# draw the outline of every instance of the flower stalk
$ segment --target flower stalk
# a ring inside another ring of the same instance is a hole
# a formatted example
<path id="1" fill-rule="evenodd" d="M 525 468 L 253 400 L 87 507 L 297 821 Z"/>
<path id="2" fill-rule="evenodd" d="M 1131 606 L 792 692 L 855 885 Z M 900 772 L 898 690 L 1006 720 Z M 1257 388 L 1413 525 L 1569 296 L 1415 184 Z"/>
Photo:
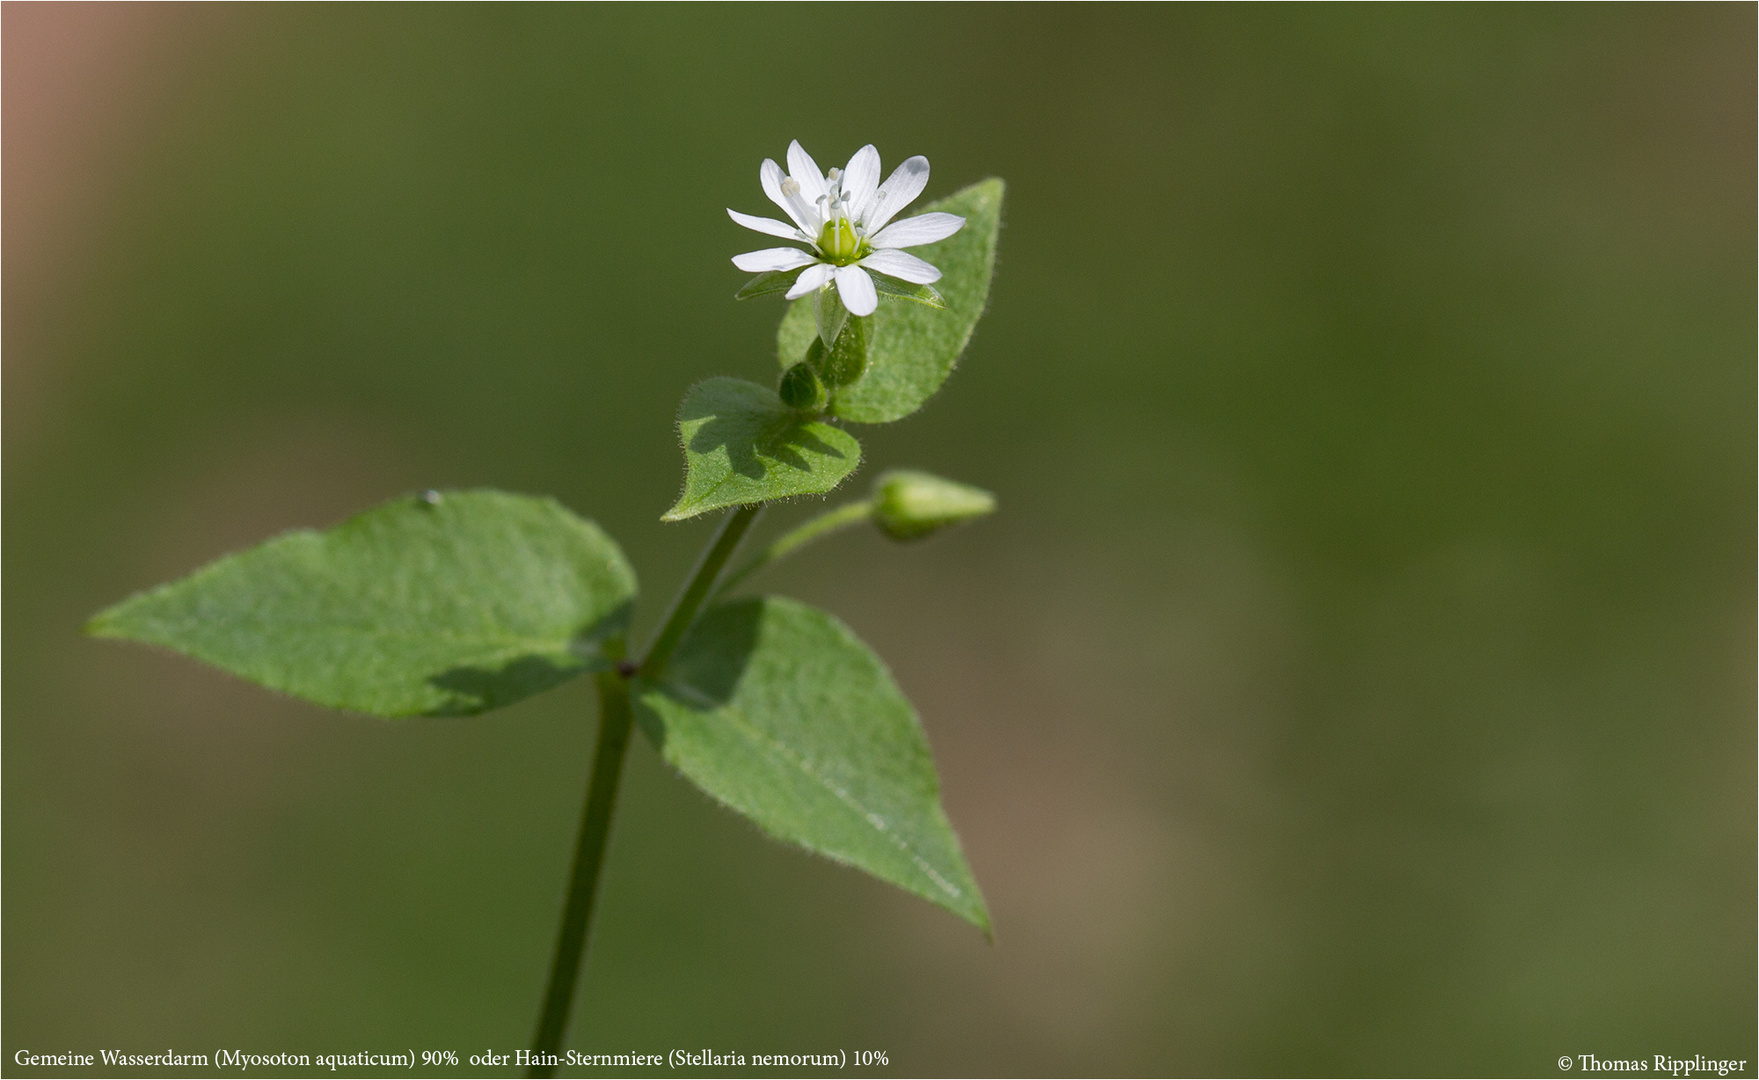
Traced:
<path id="1" fill-rule="evenodd" d="M 544 1001 L 532 1045 L 534 1063 L 528 1068 L 530 1077 L 552 1077 L 555 1067 L 546 1063 L 559 1051 L 567 1025 L 596 900 L 596 886 L 601 872 L 632 724 L 628 678 L 615 669 L 597 675 L 600 708 L 600 723 L 590 782 L 581 822 L 567 896 Z M 617 654 L 623 652 L 619 640 Z"/>
<path id="2" fill-rule="evenodd" d="M 636 675 L 658 678 L 745 534 L 761 513 L 762 505 L 742 506 L 729 513 L 705 548 L 644 659 L 638 666 L 623 662 L 623 640 L 608 643 L 604 654 L 617 666 L 597 676 L 600 705 L 599 735 L 561 925 L 559 930 L 548 985 L 532 1045 L 533 1059 L 528 1076 L 551 1077 L 556 1066 L 544 1063 L 554 1059 L 564 1037 L 589 936 L 598 880 L 603 864 L 633 718 L 629 681 Z"/>

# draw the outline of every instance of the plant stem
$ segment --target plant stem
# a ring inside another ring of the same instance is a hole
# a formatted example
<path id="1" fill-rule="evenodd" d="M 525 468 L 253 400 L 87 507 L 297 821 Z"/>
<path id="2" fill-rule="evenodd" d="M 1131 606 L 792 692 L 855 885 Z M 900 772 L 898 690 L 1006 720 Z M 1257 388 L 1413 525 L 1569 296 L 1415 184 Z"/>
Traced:
<path id="1" fill-rule="evenodd" d="M 603 862 L 633 718 L 629 679 L 635 673 L 657 678 L 742 538 L 761 511 L 761 506 L 744 506 L 729 514 L 703 553 L 639 669 L 622 663 L 596 676 L 600 701 L 599 733 L 562 922 L 558 935 L 548 986 L 533 1043 L 534 1062 L 528 1068 L 529 1077 L 550 1077 L 556 1066 L 537 1063 L 558 1053 L 567 1027 L 574 993 L 586 947 L 599 877 Z M 606 655 L 617 661 L 622 657 L 622 642 L 607 643 Z"/>
<path id="2" fill-rule="evenodd" d="M 558 1052 L 570 1014 L 573 995 L 587 941 L 599 874 L 602 866 L 632 722 L 628 679 L 615 669 L 597 675 L 600 704 L 600 724 L 590 783 L 582 818 L 567 899 L 557 941 L 547 992 L 533 1043 L 534 1059 Z M 533 1077 L 553 1076 L 554 1066 L 533 1062 L 527 1074 Z"/>
<path id="3" fill-rule="evenodd" d="M 680 592 L 666 620 L 638 669 L 642 678 L 655 679 L 661 674 L 698 610 L 708 597 L 716 579 L 744 535 L 762 510 L 762 505 L 740 507 L 729 514 L 701 557 L 690 579 Z"/>
<path id="4" fill-rule="evenodd" d="M 729 591 L 748 576 L 791 553 L 797 548 L 835 532 L 871 519 L 874 503 L 869 499 L 846 504 L 811 519 L 775 540 L 744 566 L 729 574 L 717 590 L 716 595 Z"/>

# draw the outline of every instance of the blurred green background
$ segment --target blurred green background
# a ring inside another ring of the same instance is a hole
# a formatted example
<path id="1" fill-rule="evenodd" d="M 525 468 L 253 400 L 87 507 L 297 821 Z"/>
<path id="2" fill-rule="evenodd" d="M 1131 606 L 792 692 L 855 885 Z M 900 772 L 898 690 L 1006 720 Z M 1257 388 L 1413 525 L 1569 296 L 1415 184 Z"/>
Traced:
<path id="1" fill-rule="evenodd" d="M 920 415 L 861 436 L 871 465 L 926 467 L 997 491 L 1001 515 L 917 548 L 848 536 L 769 574 L 764 585 L 837 611 L 891 663 L 935 745 L 948 809 L 994 909 L 997 944 L 903 893 L 770 843 L 664 770 L 644 742 L 633 751 L 570 1045 L 594 1052 L 886 1050 L 894 1074 L 1554 1073 L 1559 1055 L 1755 1057 L 1755 8 L 1751 7 L 477 7 L 5 8 L 4 1053 L 91 1050 L 517 1049 L 530 1037 L 594 735 L 586 682 L 483 718 L 380 723 L 286 701 L 175 657 L 78 636 L 99 607 L 285 528 L 331 523 L 409 489 L 480 484 L 555 495 L 623 540 L 644 580 L 649 628 L 710 527 L 659 523 L 682 473 L 670 417 L 687 384 L 714 373 L 770 380 L 780 302 L 736 304 L 730 255 L 759 245 L 722 210 L 765 211 L 756 166 L 797 136 L 825 164 L 872 140 L 890 165 L 927 154 L 933 198 L 993 173 L 1011 184 L 992 306 L 957 374 Z"/>

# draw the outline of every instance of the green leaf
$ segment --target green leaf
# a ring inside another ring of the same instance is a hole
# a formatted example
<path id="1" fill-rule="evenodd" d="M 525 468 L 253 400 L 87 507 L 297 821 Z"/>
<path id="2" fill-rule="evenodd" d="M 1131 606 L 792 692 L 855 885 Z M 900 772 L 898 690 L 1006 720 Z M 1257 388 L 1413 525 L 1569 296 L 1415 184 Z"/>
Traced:
<path id="1" fill-rule="evenodd" d="M 880 660 L 838 619 L 795 601 L 771 597 L 722 604 L 710 609 L 690 631 L 657 684 L 636 681 L 637 717 L 665 759 L 709 795 L 754 821 L 772 836 L 853 866 L 942 906 L 989 933 L 987 909 L 939 801 L 938 782 L 927 742 L 915 713 Z"/>
<path id="2" fill-rule="evenodd" d="M 958 233 L 938 243 L 910 250 L 944 272 L 938 287 L 945 309 L 883 298 L 872 320 L 868 343 L 869 372 L 859 382 L 836 391 L 830 409 L 839 418 L 862 423 L 882 423 L 901 419 L 919 409 L 950 375 L 985 306 L 992 273 L 1004 188 L 1002 180 L 990 178 L 922 209 L 960 214 L 968 220 Z M 778 357 L 784 369 L 802 358 L 816 330 L 810 298 L 801 298 L 789 308 L 778 331 Z"/>
<path id="3" fill-rule="evenodd" d="M 804 268 L 788 271 L 773 271 L 757 275 L 748 281 L 735 295 L 735 300 L 744 300 L 785 291 L 792 287 L 796 279 Z"/>
<path id="4" fill-rule="evenodd" d="M 715 509 L 830 491 L 860 465 L 860 445 L 852 435 L 832 425 L 792 410 L 770 389 L 742 380 L 717 376 L 692 386 L 680 408 L 678 426 L 686 460 L 685 491 L 662 520 L 683 520 Z"/>
<path id="5" fill-rule="evenodd" d="M 634 574 L 618 545 L 597 527 L 551 500 L 484 490 L 402 497 L 325 531 L 299 530 L 218 560 L 182 579 L 134 596 L 96 616 L 86 628 L 93 635 L 161 645 L 276 690 L 328 706 L 384 716 L 473 714 L 521 700 L 587 670 L 606 667 L 603 645 L 624 632 L 637 588 Z"/>

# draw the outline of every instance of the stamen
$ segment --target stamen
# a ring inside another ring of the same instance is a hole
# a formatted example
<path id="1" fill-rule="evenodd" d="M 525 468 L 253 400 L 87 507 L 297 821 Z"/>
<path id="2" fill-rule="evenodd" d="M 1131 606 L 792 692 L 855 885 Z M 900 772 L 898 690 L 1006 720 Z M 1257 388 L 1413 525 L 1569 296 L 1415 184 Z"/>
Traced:
<path id="1" fill-rule="evenodd" d="M 808 203 L 803 196 L 801 186 L 797 180 L 790 177 L 783 179 L 780 188 L 784 199 L 788 202 L 790 211 L 805 230 L 811 231 L 816 227 L 816 223 L 822 223 L 825 215 L 821 209 L 815 209 L 814 203 Z"/>

